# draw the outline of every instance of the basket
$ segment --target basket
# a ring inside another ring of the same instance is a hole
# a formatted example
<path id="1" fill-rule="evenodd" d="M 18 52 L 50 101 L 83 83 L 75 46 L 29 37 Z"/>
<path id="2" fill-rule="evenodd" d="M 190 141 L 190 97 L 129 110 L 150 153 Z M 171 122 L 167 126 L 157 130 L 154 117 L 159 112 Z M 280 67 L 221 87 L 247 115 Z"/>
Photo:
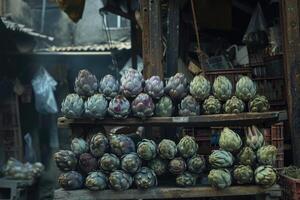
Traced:
<path id="1" fill-rule="evenodd" d="M 300 200 L 300 179 L 296 179 L 288 177 L 284 175 L 280 175 L 280 180 L 279 182 L 281 186 L 282 190 L 282 195 L 281 199 L 284 200 Z"/>

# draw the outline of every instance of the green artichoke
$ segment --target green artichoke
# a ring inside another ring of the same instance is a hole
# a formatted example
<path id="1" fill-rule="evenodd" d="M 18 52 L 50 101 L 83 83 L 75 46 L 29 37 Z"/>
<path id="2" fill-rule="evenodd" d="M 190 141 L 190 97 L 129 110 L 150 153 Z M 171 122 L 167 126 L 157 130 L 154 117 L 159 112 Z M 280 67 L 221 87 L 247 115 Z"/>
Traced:
<path id="1" fill-rule="evenodd" d="M 205 114 L 219 114 L 221 111 L 221 106 L 222 108 L 220 101 L 216 98 L 214 96 L 210 96 L 204 101 L 203 105 L 203 109 Z"/>
<path id="2" fill-rule="evenodd" d="M 246 102 L 250 100 L 255 96 L 256 92 L 256 86 L 254 82 L 248 77 L 246 76 L 244 76 L 240 78 L 236 85 L 236 93 L 235 93 L 237 97 Z"/>
<path id="3" fill-rule="evenodd" d="M 249 102 L 249 108 L 250 112 L 265 112 L 269 110 L 270 109 L 270 105 L 268 100 L 265 96 L 257 95 L 253 100 Z"/>
<path id="4" fill-rule="evenodd" d="M 161 158 L 170 160 L 174 158 L 177 153 L 177 147 L 174 141 L 166 139 L 164 139 L 159 143 L 158 147 L 158 151 L 157 149 L 159 155 L 160 155 Z"/>
<path id="5" fill-rule="evenodd" d="M 248 127 L 247 131 L 246 132 L 246 145 L 250 147 L 255 151 L 264 145 L 264 136 L 261 132 L 256 126 L 251 126 L 253 127 Z"/>
<path id="6" fill-rule="evenodd" d="M 150 169 L 154 170 L 155 174 L 158 176 L 160 176 L 164 174 L 165 172 L 166 174 L 167 168 L 167 162 L 164 160 L 158 157 L 154 158 L 153 160 L 149 161 L 148 166 Z"/>
<path id="7" fill-rule="evenodd" d="M 119 134 L 121 135 L 111 135 L 109 138 L 110 146 L 112 154 L 113 153 L 120 157 L 123 155 L 133 152 L 136 152 L 135 145 L 135 144 L 131 138 L 125 135 Z"/>
<path id="8" fill-rule="evenodd" d="M 213 168 L 224 168 L 231 167 L 233 165 L 234 159 L 231 153 L 223 150 L 214 150 L 209 157 L 209 163 L 211 164 Z"/>
<path id="9" fill-rule="evenodd" d="M 231 180 L 231 176 L 230 172 L 226 169 L 212 169 L 209 173 L 208 177 L 208 181 L 212 186 L 213 187 L 219 189 L 223 189 L 230 186 L 232 182 Z"/>
<path id="10" fill-rule="evenodd" d="M 277 174 L 275 170 L 272 166 L 261 166 L 257 168 L 254 173 L 255 177 L 255 183 L 261 185 L 265 187 L 270 187 L 276 183 L 277 179 Z"/>
<path id="11" fill-rule="evenodd" d="M 75 170 L 77 166 L 77 161 L 78 163 L 76 156 L 72 151 L 66 150 L 61 150 L 57 152 L 56 152 L 53 157 L 55 162 L 56 162 L 57 167 L 62 171 L 70 171 Z"/>
<path id="12" fill-rule="evenodd" d="M 155 108 L 155 112 L 156 116 L 163 117 L 171 117 L 174 111 L 174 106 L 172 100 L 167 96 L 163 96 L 156 104 Z"/>
<path id="13" fill-rule="evenodd" d="M 188 169 L 191 173 L 198 174 L 202 173 L 202 172 L 205 168 L 205 161 L 204 157 L 197 154 L 193 156 L 193 157 L 189 159 L 187 163 Z"/>
<path id="14" fill-rule="evenodd" d="M 84 153 L 80 155 L 79 160 L 79 166 L 82 171 L 87 174 L 90 172 L 95 171 L 97 168 L 97 162 L 96 158 L 94 158 L 91 154 L 87 153 Z"/>
<path id="15" fill-rule="evenodd" d="M 84 111 L 84 102 L 82 98 L 79 95 L 75 94 L 68 94 L 66 98 L 63 101 L 61 105 L 61 111 L 63 115 L 67 118 L 80 118 Z"/>
<path id="16" fill-rule="evenodd" d="M 78 156 L 84 153 L 87 153 L 89 150 L 89 146 L 88 144 L 84 139 L 80 138 L 74 138 L 71 142 L 71 149 L 75 154 L 76 155 Z"/>
<path id="17" fill-rule="evenodd" d="M 121 170 L 117 170 L 113 172 L 112 172 L 109 177 L 108 179 L 110 188 L 117 191 L 123 191 L 129 189 L 131 186 L 133 181 L 132 177 L 128 174 Z"/>
<path id="18" fill-rule="evenodd" d="M 252 148 L 248 147 L 244 147 L 240 152 L 237 157 L 238 157 L 239 163 L 239 164 L 243 165 L 247 165 L 251 166 L 255 163 L 256 157 L 256 155 Z"/>
<path id="19" fill-rule="evenodd" d="M 198 149 L 198 145 L 195 141 L 193 137 L 189 136 L 184 136 L 177 145 L 177 149 L 180 155 L 184 158 L 189 158 L 193 156 L 197 153 Z"/>
<path id="20" fill-rule="evenodd" d="M 235 114 L 242 113 L 245 109 L 245 105 L 243 101 L 239 99 L 235 96 L 231 97 L 233 98 L 227 100 L 225 104 L 223 106 L 224 112 L 228 114 Z"/>
<path id="21" fill-rule="evenodd" d="M 62 188 L 66 190 L 71 190 L 80 189 L 84 186 L 83 185 L 84 180 L 81 174 L 75 171 L 68 171 L 70 172 L 63 173 L 59 176 L 58 180 L 59 184 Z"/>
<path id="22" fill-rule="evenodd" d="M 191 174 L 192 173 L 187 172 L 185 172 L 182 174 L 177 176 L 176 180 L 176 184 L 181 187 L 188 187 L 195 186 L 196 184 L 196 180 L 197 180 L 196 176 Z"/>
<path id="23" fill-rule="evenodd" d="M 169 172 L 176 175 L 181 174 L 185 171 L 187 167 L 186 164 L 185 160 L 183 159 L 184 158 L 178 157 L 173 159 L 169 162 L 168 169 L 169 167 Z"/>
<path id="24" fill-rule="evenodd" d="M 258 149 L 257 154 L 257 159 L 259 163 L 259 164 L 264 165 L 274 165 L 276 160 L 277 152 L 277 148 L 275 146 L 271 145 L 266 145 L 268 146 L 262 146 L 262 147 Z"/>
<path id="25" fill-rule="evenodd" d="M 156 143 L 152 140 L 144 139 L 142 141 L 138 143 L 137 148 L 137 152 L 138 156 L 144 160 L 151 160 L 155 158 L 156 157 L 157 147 Z"/>
<path id="26" fill-rule="evenodd" d="M 253 179 L 253 175 L 254 175 L 252 168 L 250 166 L 240 165 L 236 167 L 233 172 L 233 176 L 235 180 L 236 180 L 238 184 L 248 184 L 252 183 Z"/>
<path id="27" fill-rule="evenodd" d="M 92 73 L 85 69 L 79 71 L 78 76 L 75 81 L 75 85 L 74 89 L 77 94 L 83 96 L 90 96 L 94 94 L 98 89 L 98 81 L 95 75 L 92 74 Z"/>
<path id="28" fill-rule="evenodd" d="M 152 187 L 157 186 L 157 178 L 155 172 L 151 169 L 147 167 L 143 167 L 135 174 L 134 178 L 134 182 L 137 188 L 142 189 L 147 189 Z"/>
<path id="29" fill-rule="evenodd" d="M 85 115 L 88 117 L 98 119 L 103 119 L 105 116 L 107 112 L 108 103 L 106 99 L 103 94 L 94 94 L 94 95 L 88 98 L 84 105 L 85 111 Z"/>
<path id="30" fill-rule="evenodd" d="M 215 97 L 221 101 L 225 101 L 229 99 L 231 97 L 232 93 L 232 85 L 228 78 L 227 78 L 224 76 L 219 76 L 214 80 L 213 87 L 213 93 Z"/>
<path id="31" fill-rule="evenodd" d="M 200 75 L 197 76 L 196 75 L 192 81 L 191 81 L 189 89 L 190 89 L 190 92 L 193 97 L 200 101 L 202 101 L 208 97 L 210 93 L 211 88 L 211 84 L 210 83 L 204 76 Z"/>
<path id="32" fill-rule="evenodd" d="M 98 133 L 91 138 L 90 143 L 90 151 L 92 155 L 99 158 L 100 157 L 104 155 L 104 153 L 106 153 L 109 147 L 109 142 L 108 140 L 103 133 Z"/>
<path id="33" fill-rule="evenodd" d="M 142 164 L 142 162 L 141 160 L 136 153 L 131 153 L 124 155 L 121 160 L 121 168 L 126 172 L 133 174 L 137 172 L 140 168 Z"/>
<path id="34" fill-rule="evenodd" d="M 189 95 L 185 97 L 178 106 L 178 112 L 180 116 L 195 116 L 200 114 L 200 106 L 196 99 Z"/>
<path id="35" fill-rule="evenodd" d="M 113 154 L 105 153 L 101 158 L 98 163 L 101 169 L 105 171 L 111 172 L 116 170 L 119 169 L 120 165 L 120 161 L 118 157 L 117 156 Z"/>
<path id="36" fill-rule="evenodd" d="M 182 73 L 176 73 L 174 76 L 170 77 L 167 83 L 165 88 L 165 92 L 174 100 L 180 101 L 178 100 L 180 100 L 186 96 L 188 91 L 188 82 L 185 75 Z"/>
<path id="37" fill-rule="evenodd" d="M 107 178 L 103 172 L 98 171 L 96 172 L 92 172 L 88 174 L 85 181 L 85 185 L 88 189 L 92 191 L 103 190 L 107 188 Z"/>
<path id="38" fill-rule="evenodd" d="M 242 145 L 242 141 L 239 135 L 232 130 L 227 127 L 226 127 L 222 129 L 221 135 L 219 141 L 219 145 L 221 149 L 231 152 L 234 152 L 240 149 Z"/>

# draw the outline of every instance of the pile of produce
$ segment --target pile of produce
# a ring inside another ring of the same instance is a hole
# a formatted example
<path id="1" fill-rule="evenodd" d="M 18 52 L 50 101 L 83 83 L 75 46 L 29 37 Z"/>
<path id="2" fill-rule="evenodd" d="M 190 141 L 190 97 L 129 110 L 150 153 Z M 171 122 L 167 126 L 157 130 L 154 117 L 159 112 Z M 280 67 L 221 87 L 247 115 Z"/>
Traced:
<path id="1" fill-rule="evenodd" d="M 90 190 L 100 190 L 111 189 L 119 191 L 128 189 L 132 187 L 142 189 L 146 189 L 157 186 L 162 175 L 166 175 L 173 176 L 176 181 L 176 185 L 181 187 L 194 186 L 205 168 L 205 159 L 201 156 L 197 154 L 198 146 L 194 139 L 189 136 L 184 136 L 177 145 L 174 141 L 168 139 L 164 139 L 158 144 L 151 140 L 144 139 L 135 144 L 131 138 L 125 135 L 117 135 L 111 134 L 107 136 L 102 133 L 97 133 L 88 140 L 81 138 L 74 138 L 71 143 L 71 150 L 60 150 L 54 154 L 54 159 L 58 168 L 63 172 L 59 177 L 58 181 L 61 187 L 67 190 L 86 188 Z"/>
<path id="2" fill-rule="evenodd" d="M 208 180 L 212 187 L 219 189 L 224 189 L 234 183 L 241 185 L 254 183 L 265 187 L 269 187 L 276 183 L 277 179 L 277 174 L 273 166 L 275 164 L 277 152 L 277 148 L 272 145 L 265 145 L 263 135 L 259 129 L 254 125 L 246 130 L 246 137 L 244 143 L 243 142 L 239 135 L 232 130 L 225 127 L 221 133 L 219 141 L 220 150 L 214 150 L 209 157 L 209 163 L 212 168 L 209 173 Z"/>
<path id="3" fill-rule="evenodd" d="M 68 118 L 79 118 L 86 117 L 94 119 L 102 119 L 109 116 L 118 119 L 126 118 L 132 116 L 144 119 L 152 116 L 167 117 L 179 115 L 180 116 L 193 116 L 202 114 L 239 113 L 247 111 L 254 112 L 264 112 L 269 110 L 270 106 L 266 97 L 257 94 L 255 84 L 249 77 L 245 76 L 241 77 L 235 86 L 236 90 L 234 94 L 232 83 L 224 76 L 218 76 L 212 85 L 204 76 L 200 75 L 196 76 L 189 84 L 184 74 L 178 73 L 173 76 L 164 84 L 163 80 L 157 76 L 153 76 L 145 81 L 141 73 L 134 69 L 130 68 L 123 75 L 119 81 L 111 75 L 106 75 L 99 81 L 92 73 L 85 69 L 80 71 L 75 81 L 74 93 L 67 95 L 62 104 L 61 110 L 63 115 Z"/>

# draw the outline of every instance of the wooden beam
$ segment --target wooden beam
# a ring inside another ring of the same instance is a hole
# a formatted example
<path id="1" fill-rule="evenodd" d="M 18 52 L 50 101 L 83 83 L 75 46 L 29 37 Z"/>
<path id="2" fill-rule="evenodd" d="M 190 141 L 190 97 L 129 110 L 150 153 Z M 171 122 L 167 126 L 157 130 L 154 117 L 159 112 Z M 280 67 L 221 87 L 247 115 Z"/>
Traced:
<path id="1" fill-rule="evenodd" d="M 141 0 L 141 5 L 142 31 L 142 54 L 144 65 L 144 76 L 150 65 L 150 47 L 149 34 L 150 36 L 149 29 L 149 4 L 148 0 Z"/>
<path id="2" fill-rule="evenodd" d="M 300 167 L 300 102 L 300 62 L 300 36 L 299 27 L 300 23 L 299 18 L 299 0 L 281 0 L 281 11 L 284 41 L 284 63 L 286 87 L 288 107 L 289 124 L 289 128 L 291 133 L 291 138 L 293 150 L 293 156 L 294 164 Z"/>
<path id="3" fill-rule="evenodd" d="M 180 1 L 178 0 L 170 0 L 168 6 L 168 22 L 169 20 L 168 26 L 167 47 L 167 74 L 170 76 L 174 75 L 177 71 L 178 65 L 179 43 L 179 33 L 180 13 Z"/>

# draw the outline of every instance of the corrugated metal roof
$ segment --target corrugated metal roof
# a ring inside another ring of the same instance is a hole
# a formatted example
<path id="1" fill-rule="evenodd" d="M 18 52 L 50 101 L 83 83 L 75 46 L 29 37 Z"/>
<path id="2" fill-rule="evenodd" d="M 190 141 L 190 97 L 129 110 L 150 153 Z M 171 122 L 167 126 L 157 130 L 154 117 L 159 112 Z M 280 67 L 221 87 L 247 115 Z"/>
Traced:
<path id="1" fill-rule="evenodd" d="M 54 39 L 54 37 L 49 36 L 39 33 L 35 31 L 31 28 L 27 27 L 23 24 L 16 23 L 10 20 L 5 17 L 1 17 L 1 19 L 4 24 L 8 30 L 19 32 L 35 37 L 41 38 L 42 39 L 46 39 L 50 41 L 53 41 Z"/>
<path id="2" fill-rule="evenodd" d="M 62 47 L 52 46 L 52 47 L 39 51 L 56 52 L 96 52 L 103 51 L 118 50 L 122 50 L 131 49 L 131 42 L 114 42 L 111 44 L 99 44 L 80 46 L 70 46 Z"/>

